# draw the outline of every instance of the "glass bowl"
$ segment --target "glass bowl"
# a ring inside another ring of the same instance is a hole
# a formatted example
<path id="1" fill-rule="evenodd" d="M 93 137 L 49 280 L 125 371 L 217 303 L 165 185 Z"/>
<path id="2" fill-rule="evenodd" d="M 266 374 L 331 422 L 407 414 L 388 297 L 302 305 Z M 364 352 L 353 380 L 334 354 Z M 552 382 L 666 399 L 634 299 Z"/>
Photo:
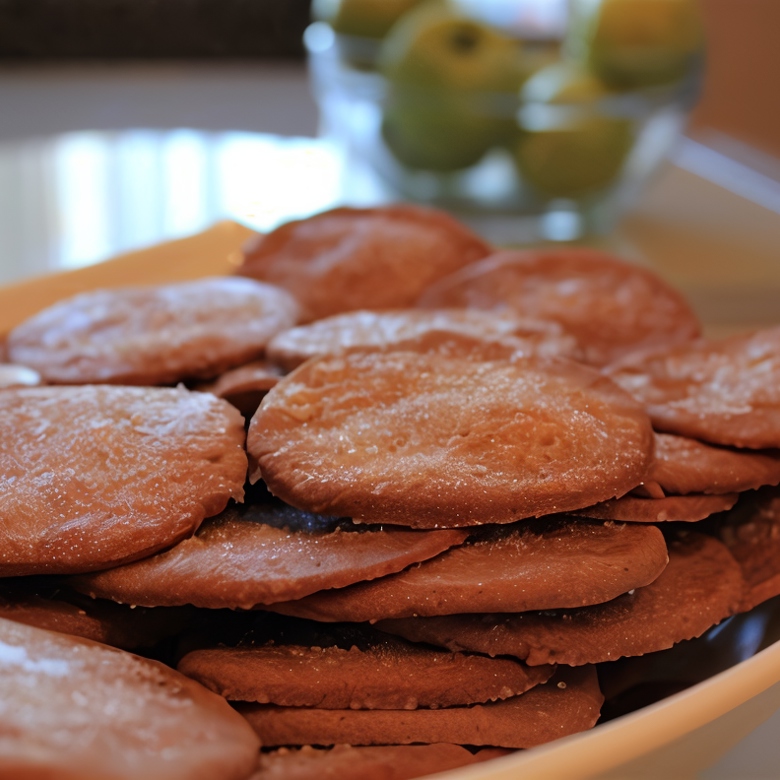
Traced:
<path id="1" fill-rule="evenodd" d="M 421 88 L 394 84 L 368 65 L 375 54 L 377 43 L 336 34 L 325 22 L 314 22 L 304 35 L 313 92 L 319 108 L 321 135 L 339 145 L 353 164 L 367 167 L 380 180 L 391 198 L 415 201 L 446 208 L 499 243 L 510 244 L 542 239 L 565 241 L 610 231 L 669 153 L 682 131 L 700 89 L 701 67 L 672 85 L 617 92 L 598 99 L 546 102 L 511 93 L 474 93 L 459 95 L 456 104 L 443 104 L 441 96 Z M 412 148 L 404 148 L 403 132 L 416 134 Z"/>

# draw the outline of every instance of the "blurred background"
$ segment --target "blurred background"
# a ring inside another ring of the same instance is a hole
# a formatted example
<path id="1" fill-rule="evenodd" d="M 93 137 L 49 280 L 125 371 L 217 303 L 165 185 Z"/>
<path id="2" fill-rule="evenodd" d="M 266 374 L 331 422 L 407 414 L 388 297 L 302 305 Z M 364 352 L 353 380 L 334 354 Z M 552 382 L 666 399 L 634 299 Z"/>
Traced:
<path id="1" fill-rule="evenodd" d="M 22 69 L 55 63 L 59 69 L 87 62 L 98 68 L 102 62 L 142 60 L 211 62 L 230 61 L 252 65 L 258 61 L 277 62 L 283 66 L 304 61 L 303 33 L 310 20 L 310 0 L 0 0 L 0 61 L 4 77 L 0 131 L 4 137 L 13 134 L 20 118 L 10 116 L 6 100 L 11 97 L 9 77 Z M 777 44 L 780 27 L 780 4 L 773 0 L 701 0 L 708 40 L 707 78 L 702 98 L 691 125 L 696 130 L 721 132 L 770 154 L 780 156 L 780 103 L 777 99 L 777 80 L 780 75 L 780 48 Z M 555 0 L 538 0 L 527 5 L 543 8 Z"/>
<path id="2" fill-rule="evenodd" d="M 314 16 L 308 0 L 0 0 L 0 279 L 4 281 L 87 264 L 125 250 L 195 232 L 220 219 L 235 219 L 261 230 L 339 203 L 370 204 L 411 197 L 449 207 L 497 243 L 582 240 L 609 244 L 634 260 L 655 265 L 688 293 L 705 315 L 713 310 L 721 321 L 774 320 L 780 281 L 767 280 L 767 269 L 778 265 L 780 197 L 780 46 L 780 4 L 775 0 L 694 0 L 706 36 L 706 60 L 668 83 L 642 86 L 615 84 L 544 86 L 524 90 L 500 87 L 515 100 L 502 110 L 515 126 L 529 103 L 563 104 L 587 115 L 566 118 L 566 128 L 634 122 L 627 141 L 617 134 L 608 149 L 624 148 L 618 161 L 608 156 L 597 170 L 615 168 L 584 190 L 560 175 L 561 165 L 546 172 L 533 167 L 544 155 L 561 160 L 572 137 L 585 142 L 595 160 L 604 132 L 563 134 L 558 119 L 532 117 L 522 129 L 523 147 L 497 144 L 474 164 L 432 162 L 403 135 L 420 117 L 406 110 L 391 136 L 387 130 L 388 87 L 407 64 L 402 55 L 387 55 L 384 66 L 365 62 L 320 33 L 304 33 L 314 18 L 337 26 L 338 2 L 318 2 Z M 595 7 L 614 0 L 460 0 L 480 24 L 499 22 L 499 32 L 523 38 L 525 48 L 555 67 L 565 58 L 591 64 L 590 53 L 549 54 L 545 40 L 564 37 L 571 6 Z M 382 136 L 380 145 L 355 143 L 350 134 Z M 652 110 L 656 128 L 642 135 L 643 119 Z M 372 0 L 377 8 L 404 5 L 397 0 Z M 622 0 L 629 3 L 663 5 L 670 0 Z M 468 79 L 461 74 L 454 81 L 456 93 Z M 733 279 L 736 256 L 741 256 L 739 278 Z"/>

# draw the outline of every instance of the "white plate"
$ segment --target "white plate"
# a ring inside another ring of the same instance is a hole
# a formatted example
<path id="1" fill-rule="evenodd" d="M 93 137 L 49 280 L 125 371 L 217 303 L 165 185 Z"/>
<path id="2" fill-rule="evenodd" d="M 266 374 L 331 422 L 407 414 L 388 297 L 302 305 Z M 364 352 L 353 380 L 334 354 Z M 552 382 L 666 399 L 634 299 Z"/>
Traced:
<path id="1" fill-rule="evenodd" d="M 537 748 L 471 767 L 436 775 L 449 780 L 563 780 L 583 780 L 587 778 L 688 778 L 708 766 L 780 708 L 780 641 L 754 656 L 678 694 L 583 733 Z M 240 258 L 239 250 L 252 231 L 236 223 L 225 221 L 196 236 L 133 252 L 95 266 L 29 280 L 0 289 L 0 335 L 32 314 L 59 299 L 80 292 L 101 287 L 161 283 L 233 272 Z M 763 627 L 780 636 L 780 600 L 776 599 L 752 612 Z M 755 626 L 745 624 L 741 630 L 755 632 Z"/>

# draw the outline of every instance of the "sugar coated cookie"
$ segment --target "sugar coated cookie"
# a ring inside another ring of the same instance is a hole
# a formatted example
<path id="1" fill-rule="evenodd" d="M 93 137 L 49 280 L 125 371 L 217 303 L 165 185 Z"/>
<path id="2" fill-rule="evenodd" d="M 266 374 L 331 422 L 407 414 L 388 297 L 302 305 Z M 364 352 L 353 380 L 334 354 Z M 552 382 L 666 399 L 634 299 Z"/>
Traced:
<path id="1" fill-rule="evenodd" d="M 516 612 L 580 606 L 608 601 L 636 587 L 648 584 L 658 577 L 668 562 L 666 546 L 661 532 L 653 526 L 591 523 L 575 519 L 541 520 L 498 529 L 489 535 L 394 575 L 341 589 L 319 592 L 298 601 L 275 604 L 270 608 L 283 614 L 326 621 L 372 621 L 386 618 L 485 612 Z"/>
<path id="2" fill-rule="evenodd" d="M 291 327 L 298 319 L 298 305 L 284 289 L 247 279 L 230 277 L 214 277 L 162 286 L 121 288 L 84 293 L 51 306 L 15 328 L 8 336 L 8 349 L 11 359 L 37 370 L 47 382 L 68 384 L 99 383 L 144 385 L 169 384 L 185 379 L 215 376 L 229 368 L 262 356 L 267 340 L 278 331 Z"/>
<path id="3" fill-rule="evenodd" d="M 377 309 L 409 306 L 431 282 L 490 253 L 491 247 L 476 235 L 442 211 L 407 204 L 365 209 L 340 208 L 286 224 L 268 234 L 256 237 L 246 248 L 239 273 L 286 288 L 302 303 L 308 319 L 319 319 L 332 314 L 366 308 Z"/>
<path id="4" fill-rule="evenodd" d="M 698 522 L 716 513 L 725 511 L 734 506 L 739 497 L 737 493 L 727 493 L 720 495 L 698 495 L 670 496 L 656 499 L 631 496 L 625 496 L 579 510 L 574 513 L 588 518 L 636 523 L 681 522 Z"/>
<path id="5" fill-rule="evenodd" d="M 564 334 L 562 328 L 555 323 L 523 319 L 509 312 L 500 313 L 461 309 L 424 310 L 405 309 L 401 310 L 372 311 L 364 310 L 333 316 L 279 333 L 267 344 L 268 359 L 290 371 L 311 357 L 333 354 L 356 347 L 373 347 L 377 349 L 393 349 L 433 333 L 462 335 L 481 341 L 505 341 L 521 352 L 558 356 L 579 357 L 574 339 Z"/>
<path id="6" fill-rule="evenodd" d="M 325 710 L 277 707 L 273 705 L 242 704 L 237 707 L 267 746 L 284 745 L 327 745 L 347 743 L 352 745 L 438 743 L 446 739 L 456 744 L 513 748 L 530 748 L 592 727 L 598 719 L 603 698 L 598 686 L 595 667 L 584 666 L 574 669 L 559 667 L 555 676 L 547 684 L 536 686 L 524 694 L 502 701 L 468 707 L 453 707 L 434 710 Z"/>
<path id="7" fill-rule="evenodd" d="M 103 780 L 107 778 L 161 780 L 199 780 L 206 777 L 244 780 L 256 765 L 259 740 L 223 699 L 164 665 L 92 642 L 0 619 L 0 776 L 7 778 L 50 778 L 54 780 Z"/>
<path id="8" fill-rule="evenodd" d="M 744 587 L 739 567 L 724 545 L 704 534 L 686 533 L 669 545 L 669 565 L 655 581 L 606 603 L 577 609 L 505 615 L 495 614 L 416 618 L 380 622 L 377 627 L 416 642 L 423 642 L 448 648 L 454 652 L 471 651 L 496 656 L 512 655 L 532 665 L 558 663 L 574 666 L 611 661 L 624 656 L 635 656 L 668 648 L 680 641 L 696 637 L 737 610 Z"/>
<path id="9" fill-rule="evenodd" d="M 513 311 L 522 316 L 557 321 L 576 339 L 590 364 L 604 365 L 636 349 L 687 341 L 700 335 L 700 325 L 691 308 L 680 294 L 651 272 L 599 251 L 577 248 L 542 249 L 499 252 L 436 282 L 423 293 L 418 303 L 425 308 L 458 307 Z"/>
<path id="10" fill-rule="evenodd" d="M 305 646 L 277 643 L 254 647 L 223 647 L 195 650 L 184 656 L 177 666 L 180 671 L 231 701 L 248 701 L 286 706 L 325 709 L 359 709 L 406 710 L 472 704 L 509 698 L 547 681 L 554 671 L 552 666 L 529 667 L 512 659 L 496 659 L 423 647 L 375 632 L 363 646 Z"/>
<path id="11" fill-rule="evenodd" d="M 243 420 L 235 408 L 211 395 L 179 389 L 102 386 L 14 388 L 0 393 L 0 576 L 46 573 L 77 573 L 104 568 L 151 554 L 193 533 L 203 519 L 222 511 L 230 498 L 242 498 L 246 469 Z"/>
<path id="12" fill-rule="evenodd" d="M 777 485 L 780 480 L 780 451 L 757 452 L 712 446 L 688 437 L 656 433 L 655 460 L 647 479 L 656 482 L 665 494 L 683 495 L 693 493 L 712 494 L 738 492 L 755 489 L 765 485 Z"/>
<path id="13" fill-rule="evenodd" d="M 703 340 L 625 359 L 609 368 L 609 375 L 644 405 L 658 430 L 699 439 L 716 444 L 758 449 L 780 447 L 780 326 L 718 341 Z"/>
<path id="14" fill-rule="evenodd" d="M 399 528 L 356 527 L 349 523 L 306 513 L 280 504 L 229 506 L 220 516 L 205 521 L 194 536 L 159 554 L 124 566 L 72 579 L 74 586 L 88 594 L 135 605 L 158 606 L 189 604 L 207 608 L 243 608 L 300 598 L 322 589 L 337 588 L 399 571 L 409 565 L 432 557 L 465 540 L 467 534 L 461 530 L 417 531 Z"/>
<path id="15" fill-rule="evenodd" d="M 263 478 L 273 493 L 294 506 L 320 513 L 427 528 L 511 522 L 520 518 L 579 508 L 626 493 L 641 482 L 652 460 L 653 434 L 648 419 L 633 400 L 593 369 L 568 361 L 528 357 L 514 361 L 482 361 L 432 354 L 368 351 L 310 360 L 273 387 L 250 423 L 247 446 L 253 460 L 252 479 Z"/>

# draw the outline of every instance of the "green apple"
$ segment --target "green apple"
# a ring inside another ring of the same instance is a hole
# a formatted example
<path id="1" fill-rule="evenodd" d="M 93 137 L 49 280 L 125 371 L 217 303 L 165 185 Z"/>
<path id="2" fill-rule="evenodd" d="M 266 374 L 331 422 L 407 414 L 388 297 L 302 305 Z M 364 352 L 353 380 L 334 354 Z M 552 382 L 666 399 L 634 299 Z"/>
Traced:
<path id="1" fill-rule="evenodd" d="M 504 141 L 513 130 L 517 89 L 539 63 L 524 56 L 521 43 L 485 25 L 463 16 L 445 2 L 426 3 L 400 19 L 382 43 L 378 64 L 388 83 L 388 92 L 384 114 L 383 133 L 387 144 L 398 160 L 410 167 L 438 171 L 454 171 L 477 163 L 489 148 Z"/>
<path id="2" fill-rule="evenodd" d="M 313 0 L 311 13 L 314 19 L 329 23 L 337 35 L 339 55 L 346 63 L 361 70 L 374 69 L 379 43 L 400 17 L 426 0 Z"/>
<path id="3" fill-rule="evenodd" d="M 580 198 L 602 190 L 611 184 L 619 174 L 634 141 L 634 128 L 631 120 L 610 114 L 603 108 L 611 93 L 592 73 L 574 64 L 563 62 L 542 69 L 526 82 L 521 92 L 523 108 L 520 114 L 521 129 L 513 150 L 516 164 L 523 180 L 544 197 Z"/>
<path id="4" fill-rule="evenodd" d="M 572 0 L 572 21 L 566 43 L 567 52 L 590 69 L 609 86 L 619 89 L 639 88 L 671 84 L 684 78 L 702 60 L 704 47 L 703 23 L 699 0 Z"/>
<path id="5" fill-rule="evenodd" d="M 422 0 L 315 0 L 312 4 L 312 16 L 316 19 L 328 22 L 337 33 L 358 37 L 383 38 L 397 20 L 408 11 L 422 2 Z"/>

